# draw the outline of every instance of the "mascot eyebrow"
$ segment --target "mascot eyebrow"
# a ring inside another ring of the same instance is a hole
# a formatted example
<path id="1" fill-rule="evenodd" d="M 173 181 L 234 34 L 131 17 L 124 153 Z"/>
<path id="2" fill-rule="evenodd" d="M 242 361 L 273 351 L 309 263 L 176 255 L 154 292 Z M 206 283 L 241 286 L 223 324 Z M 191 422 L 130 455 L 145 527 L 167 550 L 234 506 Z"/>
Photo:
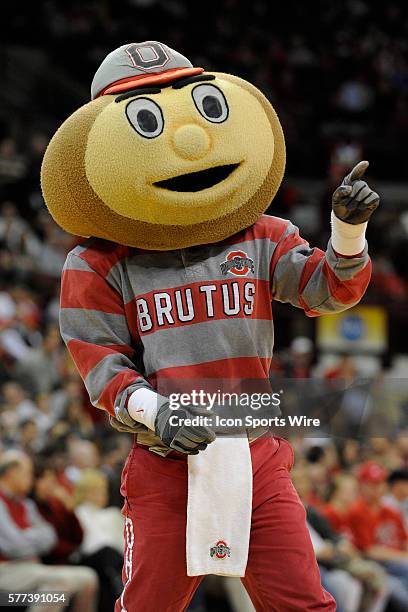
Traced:
<path id="1" fill-rule="evenodd" d="M 180 79 L 177 81 L 173 82 L 168 85 L 169 87 L 171 85 L 173 89 L 179 89 L 193 83 L 198 82 L 207 81 L 211 81 L 215 79 L 215 75 L 197 75 Z M 117 103 L 129 98 L 141 95 L 151 94 L 157 94 L 161 92 L 161 88 L 155 87 L 145 88 L 135 88 L 124 93 L 120 95 L 115 98 L 115 102 Z"/>
<path id="2" fill-rule="evenodd" d="M 196 82 L 206 81 L 210 81 L 215 79 L 215 75 L 212 75 L 209 74 L 205 75 L 199 75 L 182 78 L 172 83 L 172 88 L 175 89 L 180 89 L 185 86 Z"/>
<path id="3" fill-rule="evenodd" d="M 159 94 L 161 91 L 161 89 L 157 87 L 151 87 L 149 88 L 137 88 L 130 90 L 125 93 L 120 95 L 115 98 L 115 102 L 117 103 L 127 99 L 131 97 L 148 94 L 152 95 L 153 94 Z"/>

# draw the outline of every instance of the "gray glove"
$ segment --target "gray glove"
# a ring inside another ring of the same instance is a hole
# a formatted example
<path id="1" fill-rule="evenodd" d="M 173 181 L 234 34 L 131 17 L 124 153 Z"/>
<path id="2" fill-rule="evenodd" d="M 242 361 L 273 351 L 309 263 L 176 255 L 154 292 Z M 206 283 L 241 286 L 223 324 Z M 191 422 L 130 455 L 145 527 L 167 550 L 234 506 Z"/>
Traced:
<path id="1" fill-rule="evenodd" d="M 177 416 L 177 420 L 199 416 L 213 417 L 213 413 L 203 408 L 193 407 L 183 407 L 176 410 L 170 408 L 168 401 L 159 408 L 155 421 L 155 432 L 163 442 L 167 446 L 185 454 L 197 454 L 201 450 L 205 450 L 208 444 L 215 440 L 216 435 L 210 428 L 198 426 L 196 427 L 184 425 L 181 423 L 171 425 L 169 421 L 171 416 Z M 129 414 L 125 406 L 117 406 L 115 409 L 116 418 L 110 415 L 108 420 L 111 427 L 120 432 L 132 433 L 133 434 L 146 427 L 133 419 Z"/>
<path id="2" fill-rule="evenodd" d="M 110 415 L 109 416 L 109 423 L 111 427 L 117 431 L 122 432 L 135 434 L 138 430 L 139 432 L 143 426 L 139 423 L 134 421 L 132 425 L 126 425 L 121 421 Z"/>
<path id="3" fill-rule="evenodd" d="M 200 426 L 184 425 L 182 420 L 192 418 L 197 416 L 208 417 L 213 417 L 212 412 L 205 409 L 191 406 L 185 407 L 181 407 L 176 410 L 170 408 L 169 403 L 165 403 L 159 409 L 155 421 L 155 432 L 160 438 L 166 446 L 183 453 L 191 455 L 196 455 L 201 450 L 205 450 L 208 444 L 215 440 L 216 436 L 212 429 L 206 426 Z M 173 419 L 174 423 L 170 424 L 170 417 L 178 417 Z"/>
<path id="4" fill-rule="evenodd" d="M 130 415 L 125 405 L 119 405 L 114 407 L 115 413 L 115 417 L 109 415 L 109 423 L 111 427 L 120 432 L 125 432 L 134 434 L 139 431 L 146 430 L 146 427 L 142 424 L 134 420 Z"/>
<path id="5" fill-rule="evenodd" d="M 365 181 L 361 180 L 362 177 L 369 165 L 369 161 L 360 161 L 343 180 L 341 185 L 335 191 L 332 198 L 332 205 L 335 215 L 342 221 L 353 225 L 362 223 L 368 221 L 371 215 L 377 208 L 380 200 L 379 195 L 370 188 Z"/>

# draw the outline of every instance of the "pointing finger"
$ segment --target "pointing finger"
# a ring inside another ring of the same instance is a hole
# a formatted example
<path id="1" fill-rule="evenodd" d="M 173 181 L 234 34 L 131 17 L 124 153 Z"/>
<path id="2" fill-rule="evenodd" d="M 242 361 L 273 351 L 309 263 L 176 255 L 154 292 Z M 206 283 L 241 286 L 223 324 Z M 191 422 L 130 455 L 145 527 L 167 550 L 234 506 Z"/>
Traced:
<path id="1" fill-rule="evenodd" d="M 350 185 L 355 181 L 361 179 L 367 169 L 369 165 L 369 161 L 360 161 L 359 163 L 355 165 L 351 172 L 345 177 L 344 182 L 345 185 Z"/>

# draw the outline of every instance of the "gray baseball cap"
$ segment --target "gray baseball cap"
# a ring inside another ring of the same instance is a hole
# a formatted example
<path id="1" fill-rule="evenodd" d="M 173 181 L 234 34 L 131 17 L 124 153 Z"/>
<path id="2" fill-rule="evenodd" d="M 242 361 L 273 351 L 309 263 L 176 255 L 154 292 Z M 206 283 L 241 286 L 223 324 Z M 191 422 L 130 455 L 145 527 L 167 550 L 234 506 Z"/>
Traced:
<path id="1" fill-rule="evenodd" d="M 170 82 L 181 77 L 185 77 L 202 73 L 204 68 L 194 67 L 188 59 L 176 51 L 164 44 L 156 41 L 146 41 L 139 43 L 131 43 L 123 45 L 107 55 L 96 72 L 91 85 L 91 98 L 94 99 L 99 96 L 109 94 L 119 93 L 142 86 L 153 85 Z"/>

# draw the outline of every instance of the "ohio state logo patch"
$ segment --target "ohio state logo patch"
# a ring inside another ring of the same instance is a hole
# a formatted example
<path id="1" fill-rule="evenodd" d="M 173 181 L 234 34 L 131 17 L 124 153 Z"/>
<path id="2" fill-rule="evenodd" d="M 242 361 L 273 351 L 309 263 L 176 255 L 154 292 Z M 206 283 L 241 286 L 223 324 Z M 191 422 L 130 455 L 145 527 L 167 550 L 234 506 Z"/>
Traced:
<path id="1" fill-rule="evenodd" d="M 231 556 L 231 552 L 230 547 L 228 547 L 225 541 L 221 540 L 219 540 L 215 545 L 210 548 L 210 556 L 211 558 L 215 557 L 219 559 L 223 559 Z"/>
<path id="2" fill-rule="evenodd" d="M 138 45 L 133 43 L 126 48 L 125 51 L 129 57 L 131 62 L 134 67 L 144 72 L 148 72 L 162 68 L 171 60 L 166 50 L 163 45 L 154 41 L 150 41 L 143 45 Z"/>
<path id="3" fill-rule="evenodd" d="M 241 251 L 232 251 L 228 253 L 226 260 L 220 264 L 221 271 L 223 275 L 227 275 L 229 272 L 234 275 L 239 276 L 246 276 L 250 272 L 254 273 L 254 261 L 245 252 Z"/>

